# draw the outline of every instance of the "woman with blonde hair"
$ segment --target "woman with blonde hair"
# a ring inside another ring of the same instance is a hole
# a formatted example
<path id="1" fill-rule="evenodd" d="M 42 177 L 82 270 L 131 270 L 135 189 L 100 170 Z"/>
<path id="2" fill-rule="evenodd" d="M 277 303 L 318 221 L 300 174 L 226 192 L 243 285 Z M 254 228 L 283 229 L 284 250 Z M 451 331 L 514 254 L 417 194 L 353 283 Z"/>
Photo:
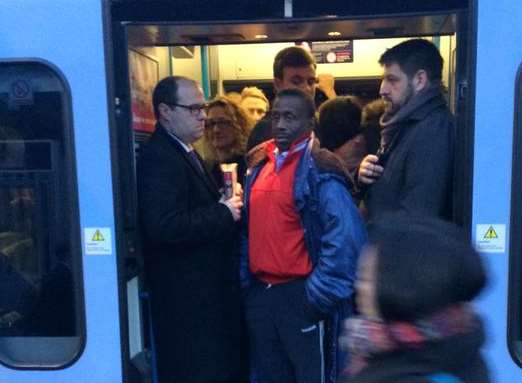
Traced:
<path id="1" fill-rule="evenodd" d="M 219 164 L 225 163 L 238 163 L 237 178 L 241 184 L 246 171 L 246 163 L 244 157 L 246 149 L 246 144 L 253 122 L 242 108 L 225 96 L 218 96 L 210 102 L 207 111 L 207 119 L 205 123 L 204 143 L 207 162 L 209 163 L 210 171 L 219 187 L 223 187 L 223 175 Z"/>
<path id="2" fill-rule="evenodd" d="M 269 101 L 265 95 L 262 90 L 256 87 L 244 87 L 241 93 L 241 100 L 240 104 L 252 119 L 256 121 L 256 122 L 260 120 L 265 116 L 268 111 L 269 107 Z"/>

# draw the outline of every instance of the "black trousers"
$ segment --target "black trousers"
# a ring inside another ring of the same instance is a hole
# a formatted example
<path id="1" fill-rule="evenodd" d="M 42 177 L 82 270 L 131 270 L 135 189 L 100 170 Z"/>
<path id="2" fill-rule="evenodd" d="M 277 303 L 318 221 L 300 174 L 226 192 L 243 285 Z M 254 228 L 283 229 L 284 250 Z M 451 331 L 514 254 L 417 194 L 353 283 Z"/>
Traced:
<path id="1" fill-rule="evenodd" d="M 269 285 L 259 282 L 255 282 L 246 295 L 245 304 L 246 321 L 250 339 L 252 367 L 258 383 L 319 383 L 324 382 L 324 372 L 323 341 L 324 331 L 323 322 L 317 322 L 306 313 L 304 280 L 300 279 L 291 282 L 274 285 Z"/>

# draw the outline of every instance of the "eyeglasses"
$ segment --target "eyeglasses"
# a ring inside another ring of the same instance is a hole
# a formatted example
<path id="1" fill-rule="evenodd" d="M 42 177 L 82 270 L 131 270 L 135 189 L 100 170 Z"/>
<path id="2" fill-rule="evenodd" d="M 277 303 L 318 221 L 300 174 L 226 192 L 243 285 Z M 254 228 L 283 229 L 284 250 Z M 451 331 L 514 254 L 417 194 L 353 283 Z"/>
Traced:
<path id="1" fill-rule="evenodd" d="M 208 108 L 208 104 L 204 103 L 202 104 L 182 105 L 184 104 L 171 103 L 170 106 L 175 106 L 183 108 L 188 110 L 193 116 L 197 116 Z"/>
<path id="2" fill-rule="evenodd" d="M 223 119 L 207 119 L 205 122 L 205 128 L 210 129 L 214 127 L 225 128 L 232 126 L 232 122 L 231 120 Z"/>

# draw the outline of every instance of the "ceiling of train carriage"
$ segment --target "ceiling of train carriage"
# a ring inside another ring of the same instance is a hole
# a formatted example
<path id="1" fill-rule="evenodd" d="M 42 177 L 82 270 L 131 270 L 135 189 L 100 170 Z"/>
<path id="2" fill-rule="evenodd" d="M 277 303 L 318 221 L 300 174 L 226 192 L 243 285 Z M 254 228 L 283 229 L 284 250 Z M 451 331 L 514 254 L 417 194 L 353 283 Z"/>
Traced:
<path id="1" fill-rule="evenodd" d="M 208 24 L 204 23 L 176 24 L 169 23 L 143 24 L 128 25 L 128 41 L 130 45 L 141 46 L 188 45 L 202 45 L 235 43 L 291 41 L 317 41 L 329 39 L 356 39 L 373 38 L 444 35 L 453 34 L 456 29 L 456 18 L 454 14 L 437 14 L 433 15 L 391 17 L 347 19 L 332 17 L 321 19 L 244 23 L 224 22 Z"/>
<path id="2" fill-rule="evenodd" d="M 252 20 L 281 18 L 285 16 L 285 11 L 290 5 L 293 18 L 323 17 L 335 15 L 339 17 L 355 17 L 371 15 L 426 14 L 461 10 L 469 8 L 473 0 L 367 0 L 363 1 L 347 0 L 104 0 L 110 6 L 112 15 L 115 20 L 148 22 L 163 21 L 174 21 L 233 20 Z"/>

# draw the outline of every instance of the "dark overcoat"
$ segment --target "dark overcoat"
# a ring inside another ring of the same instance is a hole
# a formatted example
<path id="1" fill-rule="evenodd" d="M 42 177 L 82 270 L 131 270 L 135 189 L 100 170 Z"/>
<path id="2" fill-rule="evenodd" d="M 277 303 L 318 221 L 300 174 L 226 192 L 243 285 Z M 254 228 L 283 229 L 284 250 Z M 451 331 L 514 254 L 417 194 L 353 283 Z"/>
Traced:
<path id="1" fill-rule="evenodd" d="M 140 155 L 138 161 L 138 190 L 140 218 L 144 240 L 144 255 L 148 288 L 151 294 L 152 318 L 160 382 L 186 382 L 195 383 L 227 380 L 236 373 L 239 367 L 239 337 L 240 305 L 238 277 L 238 260 L 236 246 L 237 227 L 229 210 L 224 204 L 218 203 L 220 195 L 209 174 L 200 170 L 190 159 L 185 149 L 159 125 Z"/>
<path id="2" fill-rule="evenodd" d="M 375 183 L 368 188 L 364 201 L 368 212 L 369 220 L 374 220 L 386 212 L 403 211 L 409 213 L 423 214 L 429 216 L 444 219 L 451 219 L 453 212 L 453 192 L 455 131 L 452 116 L 449 111 L 445 100 L 441 92 L 436 89 L 432 89 L 424 95 L 423 99 L 419 101 L 416 108 L 407 115 L 397 121 L 396 133 L 386 154 L 382 156 L 381 163 L 384 167 L 384 173 Z"/>

